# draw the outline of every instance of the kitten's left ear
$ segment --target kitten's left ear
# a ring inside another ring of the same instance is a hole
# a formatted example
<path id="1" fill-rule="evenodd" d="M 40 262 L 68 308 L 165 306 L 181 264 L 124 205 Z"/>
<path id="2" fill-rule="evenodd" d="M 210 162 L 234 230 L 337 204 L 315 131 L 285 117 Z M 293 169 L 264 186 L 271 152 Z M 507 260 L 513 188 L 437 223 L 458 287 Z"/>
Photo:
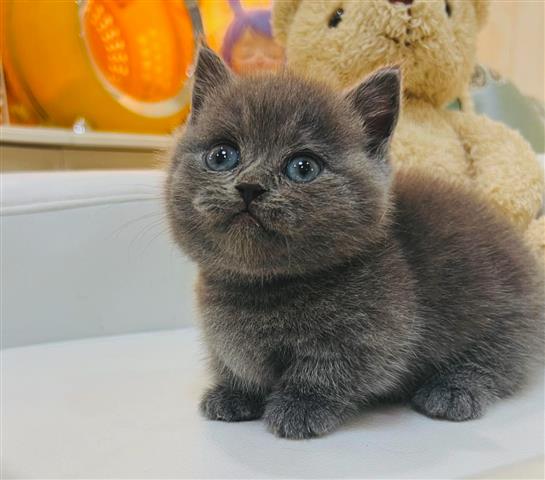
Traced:
<path id="1" fill-rule="evenodd" d="M 365 137 L 365 150 L 371 157 L 382 157 L 385 153 L 397 122 L 400 108 L 400 101 L 401 75 L 399 67 L 388 67 L 379 70 L 366 79 L 359 85 L 347 93 L 346 97 L 355 108 L 361 119 Z"/>
<path id="2" fill-rule="evenodd" d="M 191 108 L 191 120 L 195 120 L 198 115 L 205 100 L 209 96 L 218 88 L 230 82 L 233 78 L 231 71 L 219 56 L 205 44 L 201 42 L 193 75 L 194 79 Z"/>

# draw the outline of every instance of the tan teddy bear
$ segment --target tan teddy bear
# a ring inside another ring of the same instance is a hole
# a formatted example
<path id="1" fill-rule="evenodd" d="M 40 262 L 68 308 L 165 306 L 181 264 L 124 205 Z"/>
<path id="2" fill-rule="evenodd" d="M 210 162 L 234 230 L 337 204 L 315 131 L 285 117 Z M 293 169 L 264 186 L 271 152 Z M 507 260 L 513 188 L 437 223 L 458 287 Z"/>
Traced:
<path id="1" fill-rule="evenodd" d="M 489 0 L 278 0 L 273 4 L 272 19 L 275 36 L 285 46 L 288 67 L 313 77 L 332 81 L 341 88 L 349 87 L 380 67 L 393 64 L 402 65 L 404 87 L 404 105 L 391 151 L 395 168 L 419 168 L 450 181 L 468 184 L 483 194 L 500 211 L 525 233 L 528 241 L 541 258 L 545 258 L 545 219 L 535 220 L 542 201 L 543 175 L 531 148 L 518 133 L 501 124 L 470 112 L 450 111 L 444 107 L 451 101 L 466 94 L 475 63 L 476 36 L 485 19 Z"/>

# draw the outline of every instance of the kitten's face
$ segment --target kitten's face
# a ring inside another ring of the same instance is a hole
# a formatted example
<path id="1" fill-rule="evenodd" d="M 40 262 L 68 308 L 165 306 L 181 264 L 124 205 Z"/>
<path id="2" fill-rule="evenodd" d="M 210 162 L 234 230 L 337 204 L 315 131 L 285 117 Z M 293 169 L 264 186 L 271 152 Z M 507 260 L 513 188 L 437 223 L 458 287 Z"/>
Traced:
<path id="1" fill-rule="evenodd" d="M 259 277 L 309 272 L 342 262 L 362 251 L 369 242 L 381 236 L 388 203 L 388 169 L 383 157 L 397 114 L 399 79 L 396 71 L 390 70 L 381 81 L 367 87 L 367 98 L 359 86 L 346 97 L 288 75 L 236 79 L 210 50 L 202 48 L 196 70 L 192 118 L 179 140 L 171 160 L 166 191 L 168 213 L 175 238 L 185 251 L 205 268 Z M 365 119 L 355 107 L 363 105 L 375 116 Z M 377 98 L 377 86 L 383 89 L 386 83 L 390 92 L 383 98 Z M 369 108 L 369 99 L 374 97 L 377 109 Z"/>

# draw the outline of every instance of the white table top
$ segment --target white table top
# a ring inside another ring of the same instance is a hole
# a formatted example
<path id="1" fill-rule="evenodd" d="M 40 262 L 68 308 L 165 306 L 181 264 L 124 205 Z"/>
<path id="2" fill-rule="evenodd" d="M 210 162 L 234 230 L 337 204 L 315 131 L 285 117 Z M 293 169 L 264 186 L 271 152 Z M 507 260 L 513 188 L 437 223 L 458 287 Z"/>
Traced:
<path id="1" fill-rule="evenodd" d="M 542 374 L 520 395 L 495 404 L 483 419 L 458 424 L 428 419 L 404 407 L 384 407 L 367 412 L 338 431 L 323 438 L 305 441 L 280 440 L 268 433 L 261 421 L 233 424 L 205 421 L 197 412 L 198 399 L 207 382 L 204 370 L 204 355 L 193 328 L 188 329 L 82 340 L 9 349 L 2 352 L 2 478 L 106 478 L 461 478 L 539 458 L 544 450 L 543 428 L 544 410 Z"/>

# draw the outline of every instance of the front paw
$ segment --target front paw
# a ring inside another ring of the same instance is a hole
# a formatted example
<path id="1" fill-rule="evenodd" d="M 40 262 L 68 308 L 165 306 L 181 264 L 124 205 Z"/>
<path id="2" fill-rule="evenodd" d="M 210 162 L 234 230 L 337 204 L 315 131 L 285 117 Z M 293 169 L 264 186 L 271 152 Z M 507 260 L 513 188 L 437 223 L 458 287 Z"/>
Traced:
<path id="1" fill-rule="evenodd" d="M 305 395 L 296 393 L 276 392 L 269 398 L 265 410 L 264 419 L 270 431 L 279 437 L 291 439 L 306 439 L 323 435 L 333 430 L 342 422 L 345 406 L 319 395 Z"/>
<path id="2" fill-rule="evenodd" d="M 417 391 L 412 400 L 413 407 L 419 412 L 432 418 L 443 419 L 453 421 L 463 421 L 475 419 L 482 416 L 484 407 L 478 391 L 474 389 L 449 385 L 448 381 L 440 381 L 423 386 Z"/>
<path id="3" fill-rule="evenodd" d="M 263 415 L 264 405 L 264 401 L 262 396 L 246 392 L 236 391 L 222 385 L 217 385 L 206 392 L 200 404 L 200 410 L 205 417 L 211 420 L 217 420 L 231 422 L 244 421 L 258 419 Z"/>

